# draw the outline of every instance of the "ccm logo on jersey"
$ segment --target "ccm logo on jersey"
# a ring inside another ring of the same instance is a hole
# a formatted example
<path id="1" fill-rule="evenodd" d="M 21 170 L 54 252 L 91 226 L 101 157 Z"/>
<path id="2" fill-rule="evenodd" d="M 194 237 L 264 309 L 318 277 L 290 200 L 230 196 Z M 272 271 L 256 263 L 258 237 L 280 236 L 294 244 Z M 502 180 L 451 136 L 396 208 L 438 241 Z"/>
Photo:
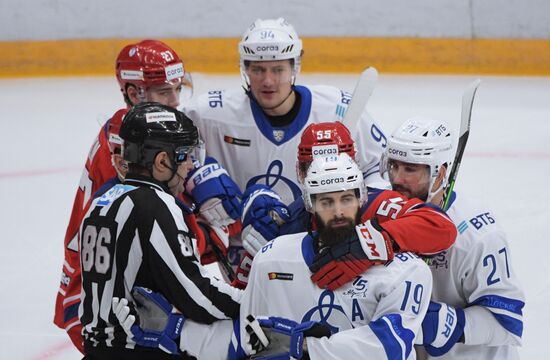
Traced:
<path id="1" fill-rule="evenodd" d="M 338 147 L 335 143 L 331 145 L 315 146 L 312 147 L 312 156 L 313 158 L 322 157 L 333 155 L 338 155 Z"/>

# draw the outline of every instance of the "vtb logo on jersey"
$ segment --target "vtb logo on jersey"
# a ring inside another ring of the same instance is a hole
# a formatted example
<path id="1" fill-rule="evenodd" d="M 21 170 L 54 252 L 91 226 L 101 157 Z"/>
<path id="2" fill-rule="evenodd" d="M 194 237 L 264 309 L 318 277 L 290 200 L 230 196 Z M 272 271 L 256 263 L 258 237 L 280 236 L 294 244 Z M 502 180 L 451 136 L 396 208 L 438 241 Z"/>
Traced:
<path id="1" fill-rule="evenodd" d="M 273 136 L 276 141 L 281 142 L 284 138 L 285 133 L 284 130 L 273 130 Z"/>

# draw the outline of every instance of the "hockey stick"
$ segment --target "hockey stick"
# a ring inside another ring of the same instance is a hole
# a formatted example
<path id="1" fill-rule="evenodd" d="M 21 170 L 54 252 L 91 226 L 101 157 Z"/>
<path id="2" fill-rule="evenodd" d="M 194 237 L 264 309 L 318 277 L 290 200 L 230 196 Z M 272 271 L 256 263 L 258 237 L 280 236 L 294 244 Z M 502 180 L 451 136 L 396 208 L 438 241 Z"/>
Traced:
<path id="1" fill-rule="evenodd" d="M 378 77 L 378 72 L 374 67 L 370 67 L 362 72 L 356 84 L 349 106 L 348 106 L 342 122 L 349 130 L 351 134 L 354 134 L 357 129 L 357 125 L 367 103 L 375 87 Z"/>
<path id="2" fill-rule="evenodd" d="M 458 172 L 469 135 L 470 129 L 472 110 L 476 92 L 481 81 L 480 79 L 477 79 L 472 82 L 464 92 L 462 98 L 461 120 L 459 134 L 457 149 L 449 177 L 449 184 L 444 194 L 444 200 L 443 209 L 446 210 L 453 190 Z"/>
<path id="3" fill-rule="evenodd" d="M 236 277 L 235 273 L 228 259 L 216 245 L 212 244 L 211 245 L 212 249 L 215 256 L 218 261 L 219 266 L 222 273 L 226 277 L 228 282 L 230 283 L 234 281 Z"/>

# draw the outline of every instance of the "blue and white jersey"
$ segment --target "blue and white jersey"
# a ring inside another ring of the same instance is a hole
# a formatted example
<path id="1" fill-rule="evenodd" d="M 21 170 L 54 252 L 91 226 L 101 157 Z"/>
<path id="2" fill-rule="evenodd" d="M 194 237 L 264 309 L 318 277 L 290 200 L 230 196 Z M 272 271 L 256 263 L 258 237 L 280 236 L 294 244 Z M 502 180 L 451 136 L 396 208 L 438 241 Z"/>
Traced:
<path id="1" fill-rule="evenodd" d="M 450 206 L 447 213 L 457 226 L 458 236 L 454 245 L 449 249 L 427 260 L 433 274 L 434 284 L 432 300 L 445 303 L 465 309 L 465 344 L 458 343 L 445 355 L 436 359 L 519 359 L 517 348 L 521 343 L 523 327 L 522 311 L 525 299 L 517 278 L 512 267 L 512 258 L 505 234 L 493 213 L 486 208 L 453 193 Z"/>
<path id="2" fill-rule="evenodd" d="M 280 316 L 299 322 L 314 320 L 328 324 L 334 334 L 329 338 L 306 338 L 310 359 L 358 359 L 362 358 L 383 359 L 415 359 L 413 343 L 429 304 L 432 285 L 431 274 L 426 264 L 413 253 L 398 253 L 393 261 L 385 265 L 374 266 L 357 278 L 335 291 L 318 288 L 310 279 L 311 273 L 308 267 L 314 256 L 313 238 L 306 233 L 298 233 L 279 237 L 262 248 L 254 259 L 248 285 L 241 304 L 241 321 L 248 314 L 260 316 Z"/>
<path id="3" fill-rule="evenodd" d="M 350 94 L 330 86 L 296 86 L 295 90 L 301 95 L 301 106 L 294 121 L 286 127 L 272 127 L 268 120 L 257 103 L 251 100 L 242 88 L 210 91 L 194 99 L 182 109 L 193 120 L 205 142 L 207 154 L 220 162 L 243 191 L 249 186 L 256 183 L 268 185 L 281 196 L 286 205 L 290 203 L 301 195 L 296 173 L 297 149 L 303 129 L 311 123 L 338 121 L 342 120 L 351 98 Z M 358 125 L 358 134 L 354 134 L 357 150 L 357 161 L 368 183 L 380 183 L 382 180 L 379 174 L 379 160 L 382 152 L 386 145 L 386 138 L 381 129 L 365 110 Z"/>

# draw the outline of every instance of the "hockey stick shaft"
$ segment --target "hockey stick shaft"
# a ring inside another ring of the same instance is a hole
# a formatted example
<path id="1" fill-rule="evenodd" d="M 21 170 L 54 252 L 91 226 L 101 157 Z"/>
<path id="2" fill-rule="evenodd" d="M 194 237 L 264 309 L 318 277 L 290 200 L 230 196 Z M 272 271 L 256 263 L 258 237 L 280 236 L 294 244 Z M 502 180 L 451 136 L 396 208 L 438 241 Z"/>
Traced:
<path id="1" fill-rule="evenodd" d="M 229 282 L 232 282 L 236 277 L 235 273 L 228 259 L 222 252 L 218 247 L 213 244 L 212 245 L 212 249 L 220 267 L 220 271 L 223 271 L 224 274 L 227 278 Z"/>
<path id="2" fill-rule="evenodd" d="M 480 79 L 477 79 L 471 83 L 463 93 L 462 100 L 461 119 L 457 149 L 449 177 L 449 184 L 445 190 L 444 197 L 443 209 L 447 209 L 449 202 L 455 183 L 470 131 L 471 119 L 473 105 L 476 93 L 481 81 Z"/>
<path id="3" fill-rule="evenodd" d="M 378 78 L 378 72 L 374 67 L 370 67 L 362 72 L 357 82 L 349 105 L 343 118 L 342 122 L 350 131 L 353 135 L 357 130 L 357 125 L 362 114 L 372 94 Z"/>

